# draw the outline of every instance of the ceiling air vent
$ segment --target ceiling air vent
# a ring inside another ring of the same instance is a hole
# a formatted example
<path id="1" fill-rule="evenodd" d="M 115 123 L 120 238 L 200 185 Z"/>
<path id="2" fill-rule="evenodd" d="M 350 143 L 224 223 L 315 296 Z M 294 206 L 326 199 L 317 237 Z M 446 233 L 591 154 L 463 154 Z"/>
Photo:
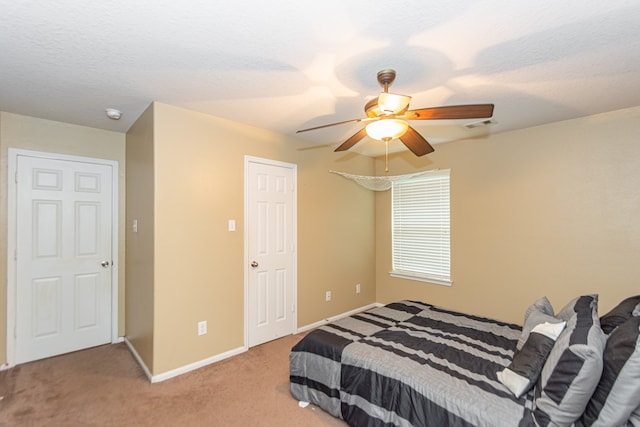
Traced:
<path id="1" fill-rule="evenodd" d="M 479 127 L 487 126 L 496 124 L 496 121 L 492 119 L 487 119 L 483 120 L 469 123 L 464 125 L 467 129 L 471 129 Z"/>

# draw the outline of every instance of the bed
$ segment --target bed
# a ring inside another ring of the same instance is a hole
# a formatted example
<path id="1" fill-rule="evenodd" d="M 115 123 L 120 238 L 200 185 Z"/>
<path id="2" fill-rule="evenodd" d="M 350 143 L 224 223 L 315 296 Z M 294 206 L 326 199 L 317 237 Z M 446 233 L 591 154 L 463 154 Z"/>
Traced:
<path id="1" fill-rule="evenodd" d="M 607 376 L 606 336 L 601 327 L 597 312 L 597 294 L 575 297 L 556 314 L 545 296 L 527 308 L 523 326 L 459 312 L 417 301 L 399 301 L 344 318 L 311 331 L 294 346 L 290 353 L 290 391 L 295 399 L 313 404 L 354 426 L 597 426 L 616 425 L 635 426 L 640 410 L 640 385 L 638 367 L 640 363 L 640 341 L 637 324 L 640 305 L 631 314 L 629 301 L 624 309 L 628 327 L 614 333 L 629 351 L 622 370 L 619 360 L 611 373 L 614 379 L 603 385 L 599 378 Z M 550 326 L 558 331 L 553 334 L 544 331 Z M 610 353 L 620 354 L 619 343 Z M 601 394 L 600 402 L 590 398 Z M 618 376 L 621 370 L 627 374 Z"/>
<path id="2" fill-rule="evenodd" d="M 521 326 L 456 312 L 415 301 L 400 301 L 340 320 L 312 331 L 293 348 L 290 355 L 290 370 L 291 392 L 296 399 L 313 403 L 353 426 L 400 425 L 425 426 L 517 426 L 531 408 L 531 393 L 517 399 L 497 380 L 496 373 L 509 365 L 521 333 Z"/>

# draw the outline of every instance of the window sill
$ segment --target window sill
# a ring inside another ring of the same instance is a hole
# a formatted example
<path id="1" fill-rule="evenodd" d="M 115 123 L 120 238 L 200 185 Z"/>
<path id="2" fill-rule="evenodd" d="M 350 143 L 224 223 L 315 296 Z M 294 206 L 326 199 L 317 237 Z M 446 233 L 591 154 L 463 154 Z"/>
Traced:
<path id="1" fill-rule="evenodd" d="M 453 282 L 449 279 L 441 278 L 433 277 L 435 276 L 422 275 L 418 273 L 396 271 L 392 271 L 388 273 L 392 277 L 418 281 L 424 282 L 446 286 L 452 286 Z"/>

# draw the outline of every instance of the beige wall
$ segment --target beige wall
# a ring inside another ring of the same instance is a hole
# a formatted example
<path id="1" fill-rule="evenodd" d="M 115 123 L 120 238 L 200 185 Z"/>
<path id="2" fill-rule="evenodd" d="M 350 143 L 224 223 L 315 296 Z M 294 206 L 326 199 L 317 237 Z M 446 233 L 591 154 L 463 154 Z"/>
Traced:
<path id="1" fill-rule="evenodd" d="M 118 161 L 119 167 L 119 236 L 120 242 L 124 241 L 125 183 L 125 138 L 124 134 L 30 117 L 0 111 L 0 189 L 0 267 L 0 347 L 0 361 L 6 361 L 6 331 L 7 253 L 7 183 L 8 149 L 12 148 L 70 155 L 98 158 Z M 124 245 L 120 245 L 118 259 L 119 267 L 119 336 L 124 335 L 125 326 L 124 309 L 124 277 L 125 273 L 124 262 Z"/>
<path id="2" fill-rule="evenodd" d="M 141 273 L 145 281 L 152 277 L 153 288 L 127 300 L 128 308 L 132 313 L 140 309 L 153 315 L 153 354 L 143 356 L 154 376 L 243 346 L 244 326 L 244 156 L 248 155 L 298 164 L 298 325 L 301 326 L 375 302 L 374 257 L 374 194 L 327 171 L 333 169 L 365 174 L 373 173 L 373 159 L 351 154 L 337 155 L 328 148 L 311 148 L 300 140 L 160 103 L 153 103 L 153 153 L 142 154 L 144 167 L 153 169 L 153 200 L 136 201 L 136 210 L 144 209 L 154 225 L 139 222 L 139 227 L 154 226 L 153 272 Z M 142 259 L 127 245 L 127 279 L 144 267 Z M 208 334 L 197 336 L 197 321 L 208 320 Z M 146 116 L 131 129 L 140 134 L 149 124 Z M 130 176 L 127 183 L 131 191 L 146 186 Z M 226 231 L 229 218 L 237 221 L 237 232 Z M 333 302 L 324 302 L 325 290 L 333 291 Z M 355 283 L 362 283 L 362 294 L 355 295 Z M 129 290 L 140 285 L 128 280 Z M 133 207 L 129 205 L 128 219 L 133 218 Z M 139 149 L 148 142 L 147 136 L 135 139 L 144 141 Z M 153 292 L 153 309 L 147 308 Z M 150 331 L 144 319 L 141 330 Z M 131 131 L 126 142 L 133 141 Z M 153 204 L 153 213 L 149 213 L 149 204 Z"/>
<path id="3" fill-rule="evenodd" d="M 435 168 L 451 168 L 452 287 L 392 278 L 387 274 L 391 267 L 390 236 L 390 192 L 378 193 L 376 197 L 376 271 L 377 301 L 386 303 L 398 299 L 411 298 L 522 324 L 524 309 L 537 297 L 547 295 L 557 310 L 575 295 L 599 292 L 601 313 L 609 309 L 624 297 L 640 293 L 640 145 L 640 107 L 630 109 L 518 131 L 495 135 L 483 140 L 473 140 L 437 145 L 434 153 L 420 159 L 405 153 L 390 160 L 390 174 L 399 174 Z M 383 158 L 376 161 L 376 173 L 383 174 Z"/>
<path id="4" fill-rule="evenodd" d="M 0 186 L 7 189 L 7 147 L 119 160 L 120 168 L 120 235 L 123 242 L 126 228 L 126 268 L 120 268 L 120 334 L 124 334 L 126 306 L 126 334 L 154 376 L 243 346 L 243 253 L 244 155 L 261 157 L 298 164 L 298 326 L 303 326 L 371 303 L 411 298 L 520 323 L 525 306 L 540 295 L 547 295 L 558 308 L 577 293 L 599 292 L 602 312 L 625 296 L 638 293 L 640 246 L 640 151 L 636 142 L 640 133 L 640 107 L 622 111 L 492 136 L 486 139 L 437 145 L 434 153 L 419 159 L 407 153 L 391 157 L 391 175 L 433 168 L 452 168 L 452 288 L 390 277 L 389 192 L 374 193 L 327 171 L 331 169 L 361 174 L 383 173 L 383 161 L 313 146 L 296 139 L 156 102 L 142 115 L 126 136 L 127 209 L 125 222 L 125 135 L 0 112 Z M 6 278 L 7 204 L 4 189 L 0 197 L 0 275 Z M 5 356 L 6 315 L 0 319 L 0 355 Z M 209 333 L 198 338 L 195 323 L 208 319 Z M 0 307 L 6 307 L 6 279 L 0 287 Z M 237 232 L 227 232 L 227 219 L 236 219 Z M 124 267 L 125 244 L 120 245 L 119 263 Z M 131 233 L 131 221 L 138 218 L 138 234 Z M 325 290 L 333 291 L 333 302 L 324 302 Z M 362 294 L 355 295 L 354 283 L 362 283 Z"/>
<path id="5" fill-rule="evenodd" d="M 154 297 L 154 149 L 153 106 L 150 106 L 127 132 L 126 139 L 127 175 L 126 210 L 126 263 L 135 267 L 126 269 L 126 315 L 127 323 L 126 334 L 129 341 L 135 348 L 147 367 L 153 367 Z M 137 232 L 132 232 L 134 218 L 138 221 Z"/>

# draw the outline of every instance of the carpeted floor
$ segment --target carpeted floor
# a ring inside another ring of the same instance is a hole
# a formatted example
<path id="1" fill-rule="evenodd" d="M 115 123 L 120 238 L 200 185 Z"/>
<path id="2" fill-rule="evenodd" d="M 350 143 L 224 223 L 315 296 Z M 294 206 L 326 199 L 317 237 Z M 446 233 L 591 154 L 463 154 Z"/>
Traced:
<path id="1" fill-rule="evenodd" d="M 99 347 L 21 365 L 0 373 L 0 426 L 185 426 L 347 426 L 344 422 L 311 405 L 303 409 L 289 393 L 288 364 L 289 350 L 303 335 L 293 335 L 252 348 L 247 352 L 183 375 L 155 384 L 150 383 L 124 343 Z"/>

